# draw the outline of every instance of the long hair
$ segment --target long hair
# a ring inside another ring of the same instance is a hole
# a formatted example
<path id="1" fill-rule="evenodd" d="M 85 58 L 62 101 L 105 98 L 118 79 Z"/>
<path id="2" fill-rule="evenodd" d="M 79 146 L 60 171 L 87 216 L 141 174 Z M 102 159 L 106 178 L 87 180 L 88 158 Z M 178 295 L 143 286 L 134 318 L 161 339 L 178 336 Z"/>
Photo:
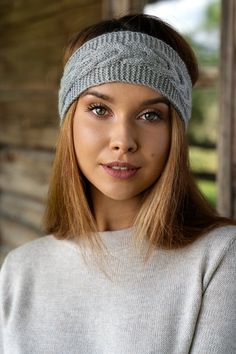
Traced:
<path id="1" fill-rule="evenodd" d="M 170 115 L 171 125 L 171 144 L 168 159 L 161 175 L 157 181 L 143 193 L 143 200 L 141 208 L 134 222 L 136 238 L 136 243 L 141 244 L 145 238 L 148 246 L 145 259 L 147 260 L 155 248 L 173 249 L 183 247 L 191 243 L 205 233 L 219 226 L 231 223 L 236 224 L 233 220 L 221 217 L 217 213 L 210 205 L 198 189 L 191 171 L 189 162 L 188 145 L 184 123 L 172 106 Z M 49 189 L 47 205 L 44 218 L 45 230 L 59 239 L 72 239 L 87 245 L 96 254 L 105 249 L 98 232 L 92 209 L 92 203 L 89 196 L 87 183 L 79 168 L 75 152 L 73 140 L 73 119 L 77 101 L 75 101 L 68 110 L 60 131 Z M 156 17 L 140 14 L 125 16 L 119 19 L 103 21 L 84 30 L 74 37 L 69 44 L 65 53 L 65 63 L 75 50 L 87 41 L 99 35 L 109 32 L 121 30 L 139 31 L 156 37 L 166 42 L 176 51 L 185 63 L 193 84 L 198 80 L 198 68 L 195 56 L 190 46 L 174 29 Z"/>

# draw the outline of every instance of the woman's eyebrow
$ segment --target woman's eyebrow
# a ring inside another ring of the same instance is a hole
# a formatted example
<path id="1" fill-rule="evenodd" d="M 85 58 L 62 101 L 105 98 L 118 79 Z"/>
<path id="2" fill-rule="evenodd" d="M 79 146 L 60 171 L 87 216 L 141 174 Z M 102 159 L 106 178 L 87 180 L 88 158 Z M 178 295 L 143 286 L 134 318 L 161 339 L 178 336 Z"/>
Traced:
<path id="1" fill-rule="evenodd" d="M 94 90 L 88 90 L 84 91 L 81 95 L 81 97 L 88 95 L 92 95 L 101 99 L 106 100 L 112 102 L 113 100 L 112 98 L 104 94 L 98 92 Z"/>
<path id="2" fill-rule="evenodd" d="M 156 97 L 158 98 L 154 98 L 146 100 L 142 102 L 142 105 L 146 105 L 158 103 L 163 103 L 169 106 L 170 104 L 169 100 L 167 98 L 163 97 Z"/>
<path id="3" fill-rule="evenodd" d="M 88 95 L 92 95 L 98 98 L 109 101 L 109 102 L 113 102 L 114 101 L 112 97 L 109 96 L 99 92 L 95 90 L 85 90 L 81 95 L 81 97 Z M 170 104 L 169 100 L 167 98 L 163 97 L 157 97 L 155 98 L 149 99 L 142 102 L 141 105 L 143 106 L 151 104 L 162 103 L 163 103 L 169 106 Z"/>

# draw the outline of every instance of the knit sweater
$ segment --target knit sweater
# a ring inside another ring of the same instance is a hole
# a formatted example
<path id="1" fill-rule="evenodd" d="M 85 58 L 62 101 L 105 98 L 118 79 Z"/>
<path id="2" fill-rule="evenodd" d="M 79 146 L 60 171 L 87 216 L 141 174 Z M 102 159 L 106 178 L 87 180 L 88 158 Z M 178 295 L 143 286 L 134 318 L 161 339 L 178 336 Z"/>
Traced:
<path id="1" fill-rule="evenodd" d="M 109 268 L 115 276 L 106 276 L 97 266 L 84 261 L 79 246 L 72 241 L 58 241 L 51 235 L 28 243 L 11 252 L 7 257 L 2 267 L 0 281 L 0 353 L 7 354 L 184 354 L 236 354 L 236 226 L 226 226 L 217 229 L 200 238 L 191 245 L 179 250 L 157 250 L 144 266 L 139 253 L 130 243 L 133 228 L 110 232 L 101 232 L 100 235 L 110 251 Z"/>

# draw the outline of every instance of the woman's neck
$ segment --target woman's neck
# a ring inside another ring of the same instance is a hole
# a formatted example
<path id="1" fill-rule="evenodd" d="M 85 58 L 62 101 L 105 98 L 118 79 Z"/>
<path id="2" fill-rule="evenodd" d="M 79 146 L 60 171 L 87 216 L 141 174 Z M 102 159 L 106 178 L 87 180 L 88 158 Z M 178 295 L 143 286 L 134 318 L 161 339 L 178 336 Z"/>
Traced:
<path id="1" fill-rule="evenodd" d="M 132 198 L 131 200 L 121 201 L 114 200 L 104 197 L 106 198 L 99 198 L 99 200 L 93 200 L 93 204 L 94 214 L 98 227 L 98 231 L 112 231 L 124 229 L 128 228 L 133 226 L 135 218 L 140 207 L 140 198 Z"/>

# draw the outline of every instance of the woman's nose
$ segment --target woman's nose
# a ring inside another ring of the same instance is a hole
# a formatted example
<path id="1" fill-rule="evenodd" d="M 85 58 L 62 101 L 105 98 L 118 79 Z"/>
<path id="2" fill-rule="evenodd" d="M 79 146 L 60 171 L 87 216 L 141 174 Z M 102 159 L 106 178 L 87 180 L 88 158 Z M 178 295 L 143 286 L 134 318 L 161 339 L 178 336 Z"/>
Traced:
<path id="1" fill-rule="evenodd" d="M 136 137 L 135 139 L 135 134 L 134 130 L 129 124 L 125 123 L 117 123 L 112 129 L 110 143 L 110 149 L 119 151 L 123 153 L 132 152 L 132 153 L 136 151 L 138 147 L 138 143 Z"/>

